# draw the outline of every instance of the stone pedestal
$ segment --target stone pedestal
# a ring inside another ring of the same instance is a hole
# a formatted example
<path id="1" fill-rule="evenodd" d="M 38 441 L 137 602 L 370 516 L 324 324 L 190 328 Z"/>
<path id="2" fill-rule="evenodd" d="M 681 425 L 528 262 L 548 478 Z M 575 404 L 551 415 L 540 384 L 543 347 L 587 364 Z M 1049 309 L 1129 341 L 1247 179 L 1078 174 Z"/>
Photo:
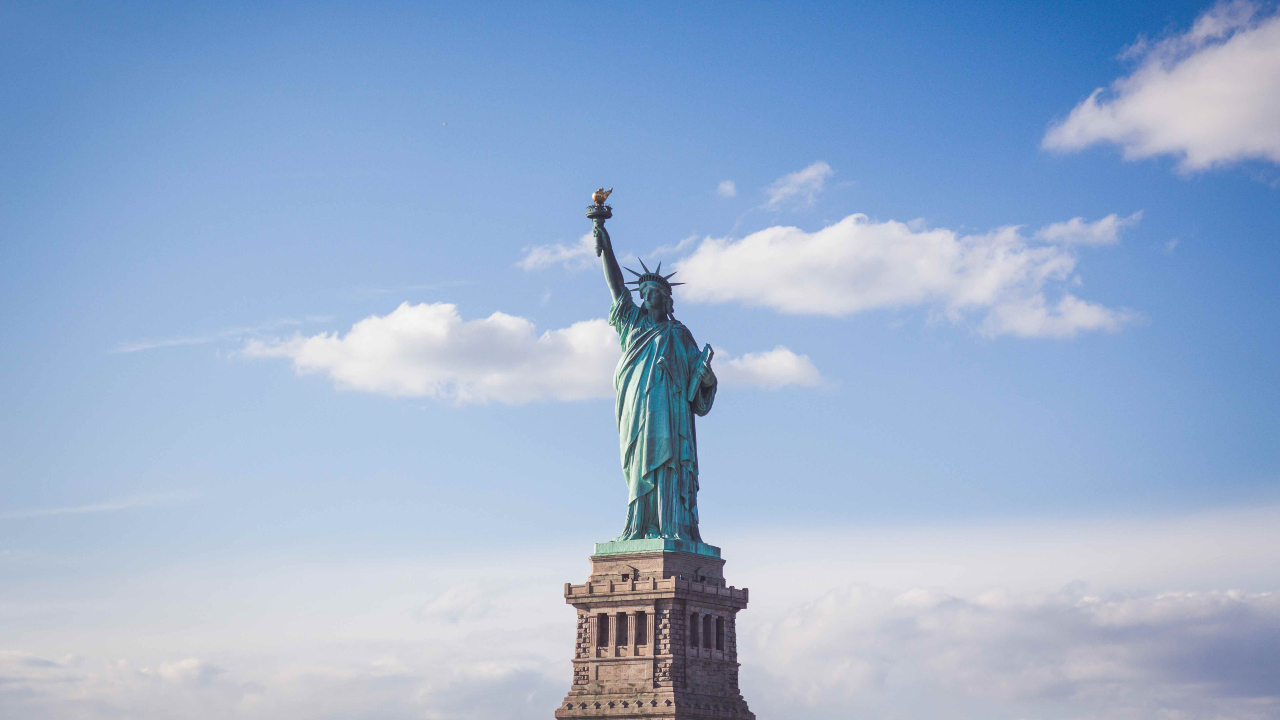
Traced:
<path id="1" fill-rule="evenodd" d="M 555 718 L 625 717 L 672 720 L 724 718 L 755 720 L 739 690 L 735 615 L 747 605 L 748 591 L 726 585 L 719 548 L 699 543 L 658 539 L 597 544 L 588 581 L 581 585 L 565 584 L 565 599 L 577 610 L 577 635 L 574 648 L 572 688 L 555 712 Z"/>

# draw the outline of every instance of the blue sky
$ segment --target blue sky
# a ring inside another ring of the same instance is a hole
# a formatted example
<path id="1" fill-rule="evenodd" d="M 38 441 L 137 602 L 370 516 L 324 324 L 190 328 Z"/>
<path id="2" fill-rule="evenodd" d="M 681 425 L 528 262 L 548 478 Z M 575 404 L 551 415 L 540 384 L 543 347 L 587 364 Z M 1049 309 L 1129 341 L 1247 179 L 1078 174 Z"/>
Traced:
<path id="1" fill-rule="evenodd" d="M 4 4 L 0 9 L 1 302 L 6 330 L 0 522 L 0 674 L 21 691 L 0 692 L 0 717 L 169 716 L 199 687 L 220 716 L 324 717 L 290 679 L 349 672 L 347 717 L 544 716 L 567 687 L 571 614 L 555 593 L 581 575 L 590 546 L 619 532 L 625 507 L 607 382 L 617 351 L 601 322 L 610 300 L 594 256 L 581 245 L 590 190 L 613 186 L 611 232 L 619 252 L 681 270 L 675 314 L 716 351 L 723 386 L 712 414 L 700 422 L 703 533 L 752 584 L 759 629 L 830 601 L 894 623 L 877 599 L 920 589 L 991 611 L 992 587 L 1087 623 L 1093 599 L 1141 605 L 1170 592 L 1257 620 L 1242 636 L 1280 633 L 1272 524 L 1279 526 L 1280 324 L 1280 111 L 1280 24 L 1272 6 L 1149 3 L 590 6 Z M 1207 678 L 1148 669 L 1134 701 L 1083 689 L 1027 689 L 976 660 L 1011 691 L 998 696 L 917 656 L 893 661 L 867 644 L 865 673 L 816 688 L 790 684 L 763 631 L 744 647 L 746 697 L 763 717 L 803 701 L 815 717 L 838 717 L 850 701 L 871 717 L 931 717 L 931 706 L 987 717 L 1246 717 L 1280 717 L 1280 686 L 1195 691 Z M 498 665 L 505 695 L 468 676 L 422 688 L 439 658 L 420 649 L 456 636 L 460 653 L 497 620 L 541 627 L 518 652 L 472 661 Z M 1125 573 L 1071 564 L 1026 581 L 1036 560 L 1002 555 L 1033 546 L 1059 558 L 1110 537 Z M 850 571 L 829 587 L 797 585 L 772 558 L 818 546 Z M 910 569 L 897 575 L 867 568 L 867 547 Z M 893 690 L 918 675 L 938 686 L 918 701 Z M 363 573 L 365 589 L 303 593 Z M 303 652 L 299 638 L 324 638 L 335 654 Z M 1189 538 L 1219 555 L 1166 550 Z M 913 538 L 900 558 L 884 538 Z M 1172 620 L 1166 645 L 1190 640 Z"/>

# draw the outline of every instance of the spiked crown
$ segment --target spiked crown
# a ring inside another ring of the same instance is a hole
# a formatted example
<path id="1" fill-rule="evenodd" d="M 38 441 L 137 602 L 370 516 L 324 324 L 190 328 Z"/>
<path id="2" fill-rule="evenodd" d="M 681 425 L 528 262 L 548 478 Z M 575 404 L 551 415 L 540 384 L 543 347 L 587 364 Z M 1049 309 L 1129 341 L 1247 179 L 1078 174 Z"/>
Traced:
<path id="1" fill-rule="evenodd" d="M 636 280 L 626 281 L 627 284 L 635 285 L 636 287 L 628 289 L 636 293 L 642 285 L 647 282 L 653 282 L 659 284 L 666 292 L 668 296 L 671 296 L 673 286 L 685 284 L 683 283 L 673 283 L 669 282 L 669 278 L 673 277 L 676 273 L 674 272 L 665 276 L 661 275 L 661 262 L 658 263 L 657 268 L 651 272 L 643 262 L 643 260 L 639 260 L 645 273 L 639 273 L 629 268 L 624 268 L 629 272 L 636 276 Z"/>

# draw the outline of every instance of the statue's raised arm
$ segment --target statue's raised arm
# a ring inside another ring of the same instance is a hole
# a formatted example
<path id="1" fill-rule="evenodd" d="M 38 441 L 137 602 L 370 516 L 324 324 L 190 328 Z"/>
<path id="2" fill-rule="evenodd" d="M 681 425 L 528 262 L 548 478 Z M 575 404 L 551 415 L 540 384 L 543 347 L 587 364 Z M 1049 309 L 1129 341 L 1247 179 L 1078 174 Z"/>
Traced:
<path id="1" fill-rule="evenodd" d="M 593 221 L 593 232 L 597 256 L 602 257 L 602 261 L 606 280 L 612 296 L 615 301 L 627 291 L 622 273 L 611 244 L 611 239 L 603 223 L 612 216 L 611 207 L 604 203 L 613 188 L 607 191 L 601 188 L 592 194 L 593 205 L 588 208 L 587 216 Z"/>

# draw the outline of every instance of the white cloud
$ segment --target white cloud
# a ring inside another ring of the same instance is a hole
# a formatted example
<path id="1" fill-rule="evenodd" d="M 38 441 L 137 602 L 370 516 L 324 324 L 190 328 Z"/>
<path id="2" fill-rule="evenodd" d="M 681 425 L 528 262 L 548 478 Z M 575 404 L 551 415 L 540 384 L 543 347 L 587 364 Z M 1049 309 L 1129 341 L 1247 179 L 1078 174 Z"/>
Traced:
<path id="1" fill-rule="evenodd" d="M 834 717 L 852 701 L 881 696 L 910 676 L 918 693 L 1000 703 L 1012 717 L 1019 705 L 1062 705 L 1093 718 L 1274 718 L 1280 710 L 1280 680 L 1273 671 L 1280 654 L 1272 643 L 1280 637 L 1280 593 L 1176 592 L 1098 598 L 1078 584 L 1050 594 L 1015 594 L 997 588 L 966 598 L 923 586 L 902 591 L 856 585 L 830 591 L 760 625 L 746 643 L 768 676 L 767 692 L 802 699 L 813 715 Z"/>
<path id="2" fill-rule="evenodd" d="M 191 657 L 172 663 L 163 663 L 153 670 L 144 667 L 140 672 L 145 675 L 153 674 L 170 683 L 181 685 L 201 685 L 208 684 L 225 671 L 197 658 Z"/>
<path id="3" fill-rule="evenodd" d="M 979 235 L 960 235 L 954 231 L 892 221 L 872 222 L 858 213 L 813 233 L 786 226 L 769 227 L 738 240 L 708 238 L 675 265 L 685 283 L 681 298 L 705 302 L 741 302 L 789 313 L 840 316 L 872 309 L 933 305 L 954 322 L 971 312 L 983 313 L 980 330 L 989 336 L 1009 334 L 1030 337 L 1069 337 L 1086 330 L 1117 330 L 1139 319 L 1135 312 L 1109 309 L 1065 293 L 1055 303 L 1046 299 L 1046 289 L 1072 279 L 1077 261 L 1073 251 L 1066 243 L 1038 244 L 1014 226 Z M 1114 231 L 1137 217 L 1089 224 L 1081 221 L 1080 227 Z M 1051 225 L 1042 232 L 1068 236 Z"/>
<path id="4" fill-rule="evenodd" d="M 199 335 L 121 342 L 109 352 L 116 353 L 130 353 L 160 348 L 206 344 L 223 340 L 233 340 L 261 333 L 284 326 L 298 326 L 305 323 L 324 322 L 329 318 L 311 316 L 304 320 L 284 319 L 271 321 L 254 326 L 236 327 Z"/>
<path id="5" fill-rule="evenodd" d="M 116 353 L 130 353 L 159 348 L 206 344 L 217 340 L 223 336 L 219 333 L 215 334 L 134 341 L 123 341 L 110 351 Z"/>
<path id="6" fill-rule="evenodd" d="M 288 720 L 353 717 L 440 720 L 462 716 L 479 720 L 539 717 L 555 706 L 566 690 L 550 665 L 540 658 L 518 658 L 503 650 L 486 659 L 476 653 L 460 654 L 454 644 L 452 661 L 441 652 L 421 653 L 403 643 L 383 643 L 379 646 L 342 646 L 348 657 L 311 648 L 312 659 L 294 653 L 285 661 L 242 660 L 234 673 L 195 657 L 151 667 L 136 667 L 125 661 L 92 663 L 77 667 L 29 654 L 0 651 L 0 716 L 52 720 L 123 717 L 151 720 L 177 717 L 205 720 L 229 718 Z M 500 633 L 484 638 L 498 647 L 506 646 Z M 422 645 L 431 646 L 432 638 L 422 638 Z"/>
<path id="7" fill-rule="evenodd" d="M 1053 151 L 1075 151 L 1100 142 L 1116 143 L 1130 160 L 1168 154 L 1179 158 L 1182 171 L 1194 171 L 1245 159 L 1263 159 L 1280 164 L 1280 15 L 1260 16 L 1257 5 L 1239 1 L 1217 5 L 1202 15 L 1188 32 L 1154 43 L 1139 42 L 1127 54 L 1139 62 L 1133 74 L 1115 80 L 1107 90 L 1099 88 L 1047 132 L 1041 145 Z"/>
<path id="8" fill-rule="evenodd" d="M 604 319 L 583 320 L 566 328 L 537 333 L 532 321 L 498 312 L 480 320 L 462 320 L 455 305 L 443 303 L 410 305 L 407 301 L 386 316 L 372 316 L 356 323 L 347 334 L 329 333 L 272 341 L 250 340 L 242 350 L 246 356 L 289 358 L 298 374 L 325 373 L 340 387 L 393 396 L 429 397 L 463 403 L 503 402 L 516 404 L 542 400 L 576 400 L 613 397 L 612 376 L 621 351 L 617 335 Z M 793 384 L 807 384 L 816 371 L 807 359 L 781 347 L 770 352 L 737 360 L 728 357 L 729 382 L 773 388 Z"/>
<path id="9" fill-rule="evenodd" d="M 1042 293 L 993 305 L 980 327 L 982 332 L 990 336 L 1009 334 L 1024 337 L 1040 337 L 1063 338 L 1072 337 L 1082 331 L 1098 331 L 1117 332 L 1125 326 L 1138 321 L 1140 317 L 1131 311 L 1122 310 L 1116 311 L 1082 300 L 1072 294 L 1064 294 L 1056 304 L 1049 305 Z"/>
<path id="10" fill-rule="evenodd" d="M 372 316 L 356 323 L 346 335 L 328 333 L 273 342 L 249 341 L 243 352 L 249 356 L 290 358 L 299 373 L 325 373 L 341 387 L 395 396 L 413 396 L 450 399 L 460 403 L 523 403 L 542 399 L 569 400 L 612 396 L 611 373 L 620 352 L 616 335 L 603 319 L 579 322 L 565 328 L 538 334 L 531 320 L 498 312 L 484 319 L 464 321 L 451 303 L 415 304 L 405 303 L 386 316 Z"/>
<path id="11" fill-rule="evenodd" d="M 826 162 L 816 161 L 803 169 L 786 175 L 778 179 L 765 191 L 768 197 L 765 207 L 771 210 L 779 210 L 787 207 L 796 208 L 805 208 L 813 206 L 817 196 L 824 188 L 825 182 L 834 172 Z"/>
<path id="12" fill-rule="evenodd" d="M 719 196 L 726 197 L 732 197 L 736 196 L 737 192 L 735 183 L 731 180 L 724 180 L 718 184 L 716 191 Z"/>
<path id="13" fill-rule="evenodd" d="M 112 512 L 171 503 L 192 497 L 190 492 L 170 492 L 130 497 L 102 503 L 83 505 L 48 508 L 35 508 L 13 511 L 0 514 L 0 519 L 14 519 Z"/>
<path id="14" fill-rule="evenodd" d="M 546 592 L 549 574 L 567 577 L 581 562 L 549 567 L 523 558 L 520 566 L 481 564 L 455 556 L 434 554 L 428 559 L 389 563 L 373 559 L 317 565 L 301 557 L 286 561 L 278 558 L 218 562 L 190 573 L 190 562 L 124 579 L 130 590 L 120 593 L 104 589 L 99 579 L 84 594 L 87 618 L 76 612 L 73 646 L 97 649 L 84 659 L 61 658 L 50 652 L 0 651 L 0 717 L 70 720 L 84 718 L 298 720 L 365 717 L 440 720 L 463 717 L 479 720 L 544 717 L 568 690 L 563 653 L 573 634 L 573 615 L 557 592 Z M 55 619 L 49 635 L 63 635 L 66 619 Z M 0 612 L 11 612 L 11 592 Z"/>
<path id="15" fill-rule="evenodd" d="M 524 258 L 517 263 L 518 267 L 530 271 L 558 264 L 572 270 L 586 269 L 595 263 L 595 240 L 590 232 L 580 237 L 574 245 L 568 246 L 560 243 L 536 246 L 528 250 Z"/>
<path id="16" fill-rule="evenodd" d="M 748 528 L 715 539 L 731 557 L 729 583 L 751 588 L 751 605 L 737 618 L 743 694 L 759 717 L 894 720 L 946 718 L 1088 718 L 1092 720 L 1273 720 L 1280 715 L 1280 680 L 1274 672 L 1280 645 L 1280 594 L 1269 592 L 1280 578 L 1280 507 L 1140 520 L 1029 522 L 1024 525 Z M 33 613 L 14 623 L 15 588 L 7 586 L 1 610 L 25 651 L 0 651 L 0 717 L 59 719 L 107 717 L 274 720 L 376 716 L 380 718 L 545 718 L 569 689 L 574 614 L 560 595 L 560 583 L 585 578 L 582 547 L 542 540 L 496 553 L 485 544 L 409 558 L 282 556 L 195 558 L 68 587 L 49 573 L 21 584 L 26 601 L 43 608 L 65 604 L 68 593 L 85 599 L 73 612 Z M 89 657 L 62 656 L 69 647 Z"/>
<path id="17" fill-rule="evenodd" d="M 1067 244 L 1102 245 L 1114 244 L 1119 242 L 1120 229 L 1138 224 L 1142 216 L 1142 211 L 1138 211 L 1127 217 L 1121 218 L 1114 213 L 1091 223 L 1086 221 L 1080 216 L 1064 222 L 1053 223 L 1037 231 L 1034 238 L 1050 242 L 1057 242 Z"/>
<path id="18" fill-rule="evenodd" d="M 421 621 L 442 621 L 454 625 L 467 620 L 474 620 L 488 614 L 493 610 L 491 600 L 494 589 L 476 581 L 469 581 L 451 586 L 414 611 L 414 616 Z"/>
<path id="19" fill-rule="evenodd" d="M 698 235 L 692 234 L 683 238 L 674 245 L 661 245 L 654 249 L 649 256 L 668 256 L 682 251 L 686 248 L 699 240 Z M 625 263 L 621 258 L 620 262 Z"/>
<path id="20" fill-rule="evenodd" d="M 727 384 L 750 385 L 770 389 L 775 389 L 790 385 L 814 386 L 821 384 L 824 378 L 806 355 L 798 355 L 781 344 L 772 350 L 758 353 L 747 353 L 737 358 L 731 358 L 717 366 L 717 378 Z"/>
<path id="21" fill-rule="evenodd" d="M 1280 682 L 1274 672 L 1280 628 L 1280 593 L 1223 591 L 1095 595 L 1078 584 L 1050 593 L 1017 593 L 995 588 L 968 596 L 928 587 L 893 589 L 860 584 L 840 586 L 766 615 L 751 607 L 738 620 L 743 694 L 758 716 L 835 719 L 856 716 L 882 720 L 948 717 L 1066 717 L 1105 720 L 1173 719 L 1178 720 L 1273 720 L 1280 711 Z M 379 619 L 412 639 L 384 639 L 355 628 L 362 641 L 333 638 L 300 648 L 281 644 L 266 652 L 233 655 L 216 666 L 197 656 L 140 668 L 128 662 L 54 660 L 31 653 L 0 650 L 0 714 L 56 720 L 91 717 L 300 720 L 317 717 L 359 717 L 371 712 L 385 718 L 544 718 L 570 687 L 567 659 L 573 630 L 572 609 L 541 601 L 551 580 L 524 578 L 520 594 L 485 588 L 511 608 L 501 614 L 450 620 L 420 620 L 394 606 Z M 350 624 L 350 606 L 326 607 L 326 621 Z M 342 593 L 347 600 L 368 595 L 373 607 L 386 604 L 369 589 Z"/>

